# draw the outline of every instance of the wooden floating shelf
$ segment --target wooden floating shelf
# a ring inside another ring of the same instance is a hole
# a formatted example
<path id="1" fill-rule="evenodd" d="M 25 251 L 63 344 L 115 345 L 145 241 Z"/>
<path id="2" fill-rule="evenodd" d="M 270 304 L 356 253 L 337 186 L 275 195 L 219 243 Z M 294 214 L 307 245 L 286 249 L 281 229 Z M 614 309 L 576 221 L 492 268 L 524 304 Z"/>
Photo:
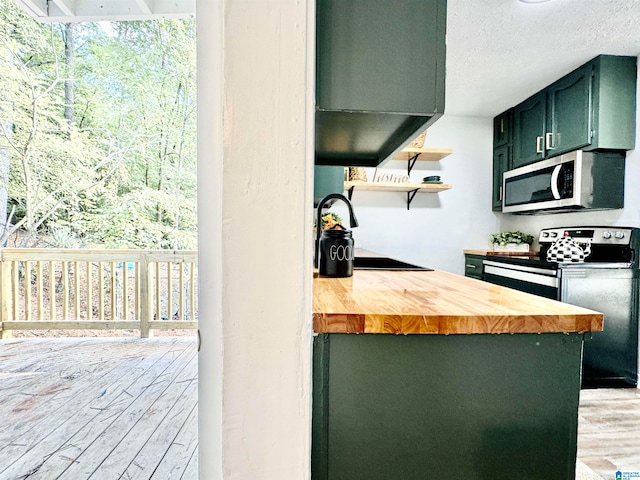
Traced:
<path id="1" fill-rule="evenodd" d="M 405 148 L 393 157 L 394 160 L 402 160 L 407 161 L 413 159 L 415 156 L 418 161 L 438 161 L 453 153 L 452 149 L 421 148 Z"/>
<path id="2" fill-rule="evenodd" d="M 374 182 L 352 181 L 347 181 L 344 185 L 345 190 L 347 190 L 349 200 L 351 200 L 355 189 L 366 191 L 379 191 L 402 192 L 407 194 L 407 209 L 409 209 L 412 201 L 417 193 L 436 193 L 451 189 L 453 187 L 448 184 L 435 184 L 413 183 Z"/>
<path id="3" fill-rule="evenodd" d="M 364 191 L 384 191 L 411 192 L 416 190 L 422 193 L 436 193 L 451 189 L 453 185 L 445 184 L 404 183 L 380 182 L 347 181 L 345 184 L 345 190 L 349 190 L 352 188 Z"/>

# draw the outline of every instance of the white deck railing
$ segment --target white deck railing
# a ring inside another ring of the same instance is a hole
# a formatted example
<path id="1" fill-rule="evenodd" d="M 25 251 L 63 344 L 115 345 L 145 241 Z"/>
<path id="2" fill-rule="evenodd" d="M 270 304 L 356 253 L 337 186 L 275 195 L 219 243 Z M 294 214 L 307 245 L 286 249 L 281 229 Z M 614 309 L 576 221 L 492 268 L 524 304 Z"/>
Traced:
<path id="1" fill-rule="evenodd" d="M 197 329 L 197 251 L 138 250 L 12 249 L 0 249 L 0 335 L 6 338 L 13 330 L 62 329 L 139 329 L 141 337 L 148 337 L 153 329 Z"/>

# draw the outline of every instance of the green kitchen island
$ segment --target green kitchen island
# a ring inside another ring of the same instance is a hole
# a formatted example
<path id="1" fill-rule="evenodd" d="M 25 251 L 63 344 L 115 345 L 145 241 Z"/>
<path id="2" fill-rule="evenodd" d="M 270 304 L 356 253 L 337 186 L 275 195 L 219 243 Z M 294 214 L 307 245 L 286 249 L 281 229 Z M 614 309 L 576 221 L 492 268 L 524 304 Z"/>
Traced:
<path id="1" fill-rule="evenodd" d="M 460 479 L 575 480 L 575 470 L 582 342 L 589 332 L 602 330 L 603 317 L 600 313 L 441 271 L 356 271 L 352 278 L 314 278 L 314 336 L 312 480 L 391 480 Z"/>

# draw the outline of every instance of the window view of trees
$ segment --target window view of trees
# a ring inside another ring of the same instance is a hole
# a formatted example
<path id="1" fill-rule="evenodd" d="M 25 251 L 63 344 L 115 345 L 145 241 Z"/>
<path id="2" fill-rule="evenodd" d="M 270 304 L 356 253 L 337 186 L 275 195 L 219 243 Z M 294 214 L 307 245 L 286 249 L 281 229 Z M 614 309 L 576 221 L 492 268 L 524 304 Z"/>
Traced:
<path id="1" fill-rule="evenodd" d="M 196 249 L 196 93 L 195 20 L 176 20 L 62 24 L 40 24 L 20 10 L 12 1 L 0 0 L 0 244 L 9 246 Z"/>

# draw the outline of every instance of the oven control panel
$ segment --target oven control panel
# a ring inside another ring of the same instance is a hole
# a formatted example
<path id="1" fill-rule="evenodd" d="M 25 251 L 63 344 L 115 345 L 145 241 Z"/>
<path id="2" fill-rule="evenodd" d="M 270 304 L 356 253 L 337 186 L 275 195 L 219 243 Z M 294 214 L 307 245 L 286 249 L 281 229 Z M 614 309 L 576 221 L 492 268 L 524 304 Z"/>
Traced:
<path id="1" fill-rule="evenodd" d="M 567 234 L 575 241 L 581 243 L 620 245 L 630 245 L 632 234 L 637 229 L 626 227 L 619 227 L 613 226 L 611 227 L 570 227 L 545 229 L 541 230 L 539 238 L 539 243 L 551 243 Z"/>

